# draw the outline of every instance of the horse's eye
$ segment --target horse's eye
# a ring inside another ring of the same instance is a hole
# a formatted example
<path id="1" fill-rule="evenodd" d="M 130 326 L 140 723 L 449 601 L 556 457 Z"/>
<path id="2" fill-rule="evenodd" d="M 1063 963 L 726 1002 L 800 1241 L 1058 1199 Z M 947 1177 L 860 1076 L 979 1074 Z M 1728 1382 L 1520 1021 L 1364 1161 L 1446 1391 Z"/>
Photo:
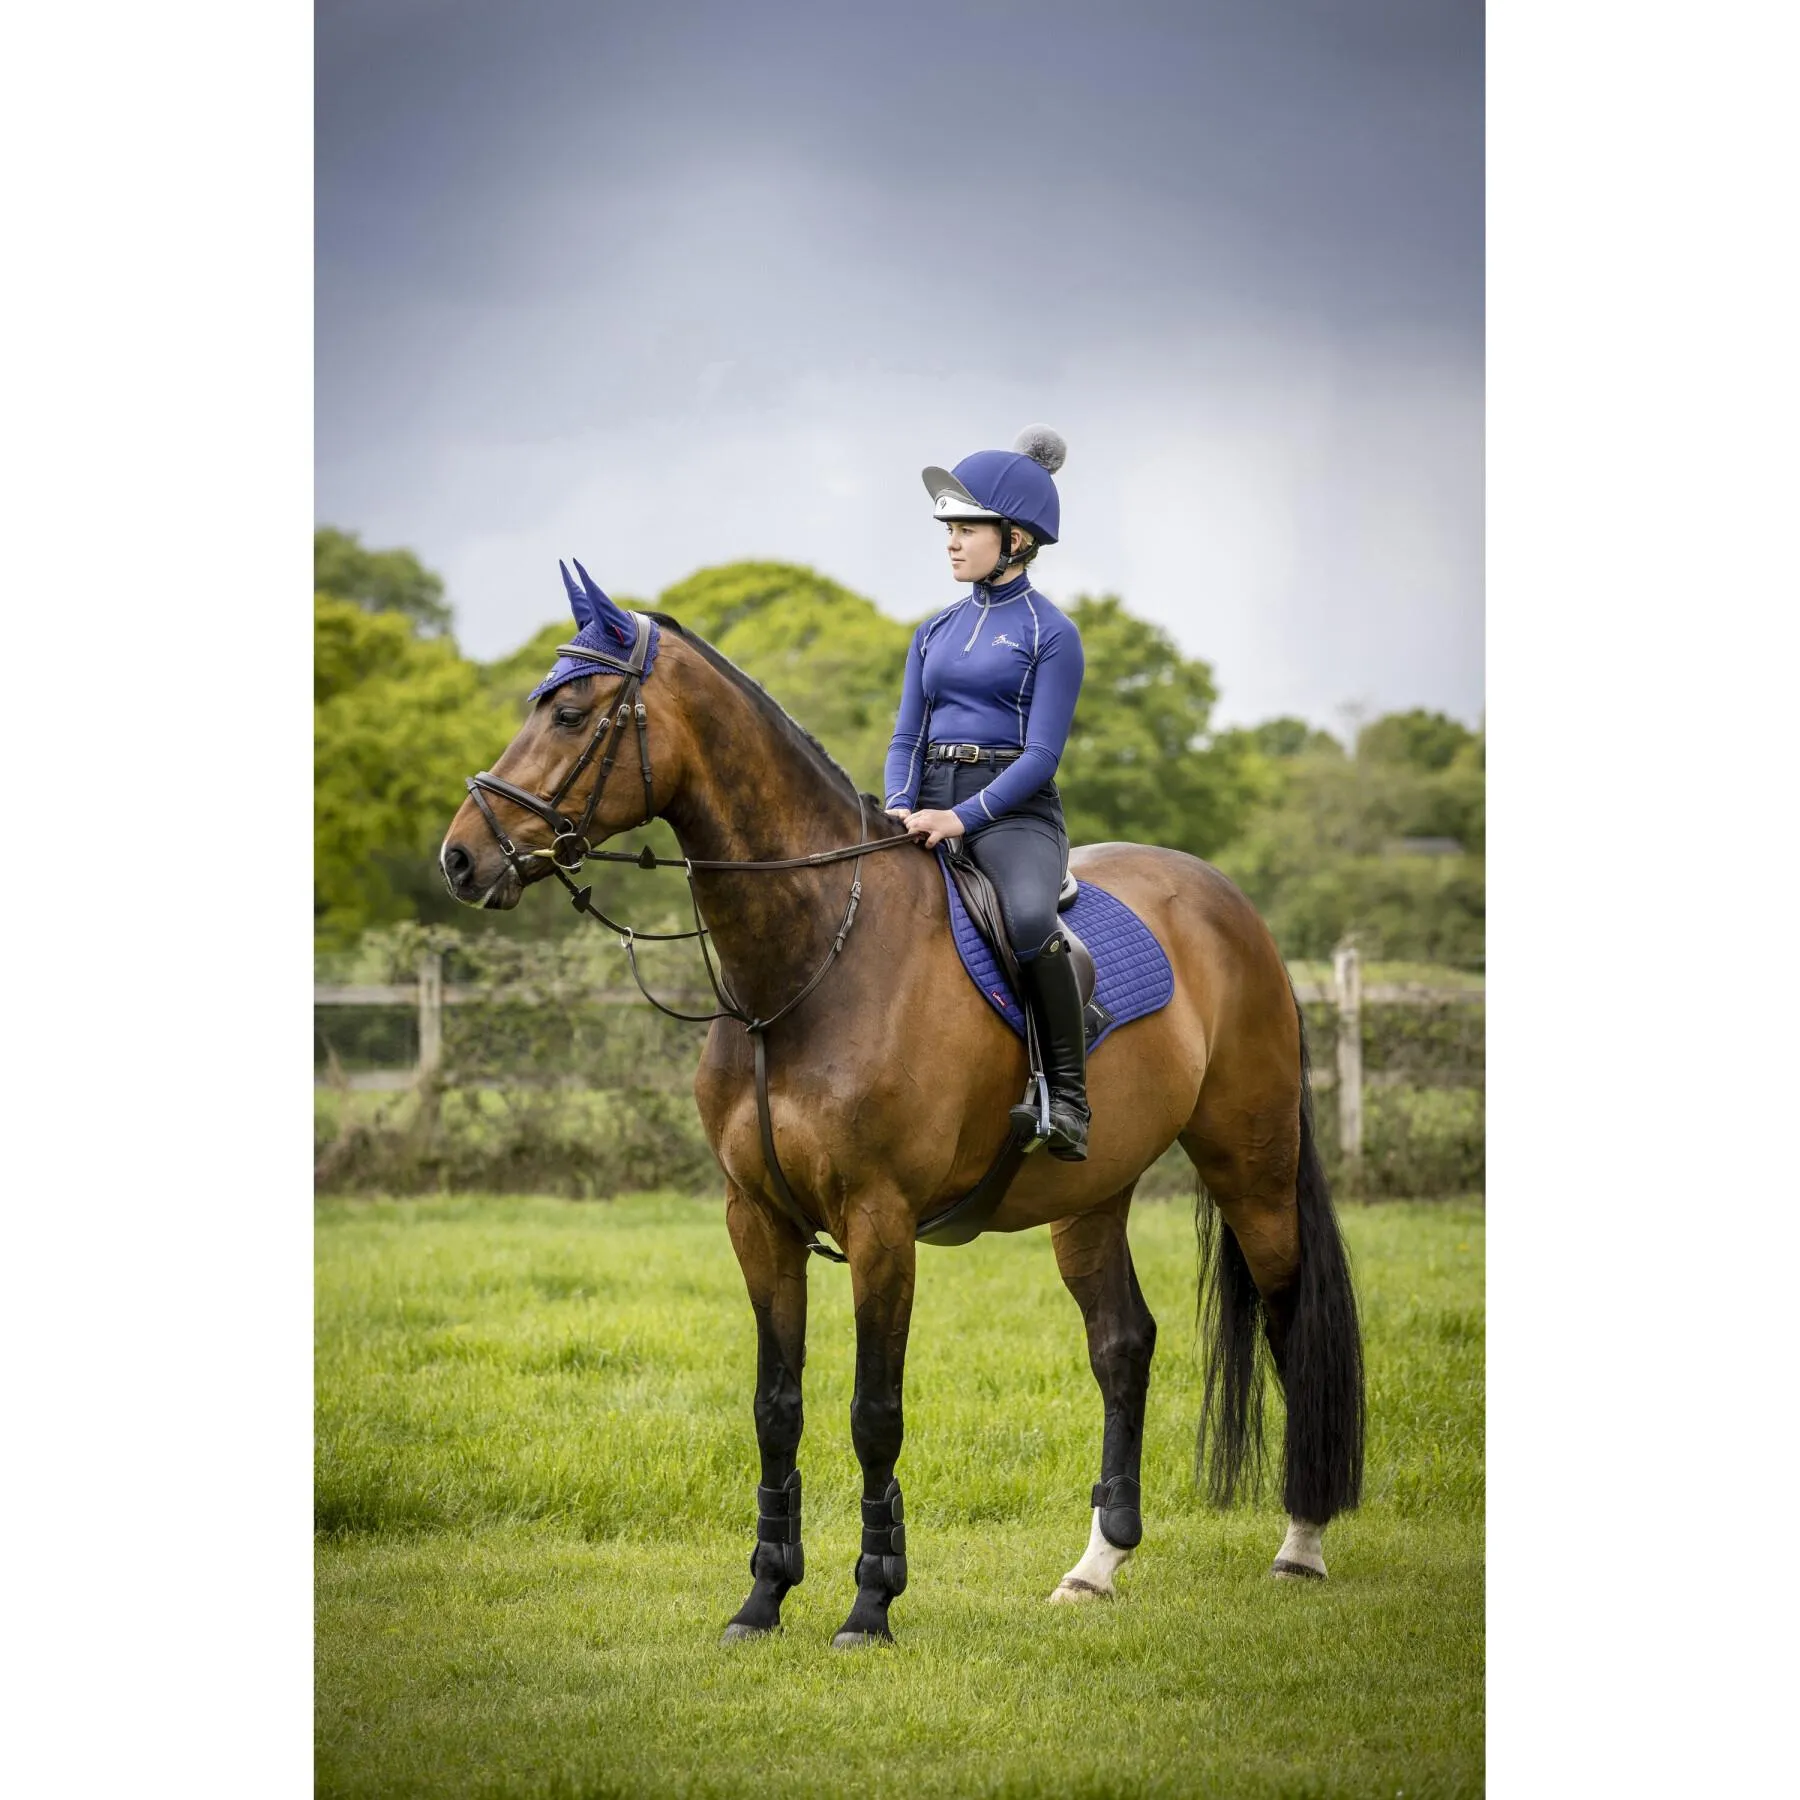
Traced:
<path id="1" fill-rule="evenodd" d="M 559 726 L 568 727 L 578 726 L 585 720 L 585 709 L 565 706 L 556 709 L 555 721 Z"/>

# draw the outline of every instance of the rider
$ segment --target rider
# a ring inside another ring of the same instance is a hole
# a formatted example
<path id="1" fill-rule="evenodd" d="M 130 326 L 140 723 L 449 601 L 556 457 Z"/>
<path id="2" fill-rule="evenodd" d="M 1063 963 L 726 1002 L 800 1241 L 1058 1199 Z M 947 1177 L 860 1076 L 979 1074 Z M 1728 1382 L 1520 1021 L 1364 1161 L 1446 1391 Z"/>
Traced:
<path id="1" fill-rule="evenodd" d="M 1043 425 L 1021 431 L 1011 451 L 977 451 L 949 471 L 933 466 L 922 472 L 937 518 L 945 522 L 952 574 L 973 590 L 919 627 L 908 654 L 901 702 L 886 765 L 887 810 L 930 846 L 959 837 L 996 890 L 1047 1063 L 1052 1156 L 1085 1161 L 1089 1119 L 1085 1085 L 1085 1033 L 1076 976 L 1058 925 L 1057 900 L 1068 862 L 1069 842 L 1054 777 L 1074 713 L 1085 665 L 1076 625 L 1032 587 L 1026 570 L 1041 546 L 1058 541 L 1059 501 L 1053 477 L 1067 453 L 1061 436 Z"/>

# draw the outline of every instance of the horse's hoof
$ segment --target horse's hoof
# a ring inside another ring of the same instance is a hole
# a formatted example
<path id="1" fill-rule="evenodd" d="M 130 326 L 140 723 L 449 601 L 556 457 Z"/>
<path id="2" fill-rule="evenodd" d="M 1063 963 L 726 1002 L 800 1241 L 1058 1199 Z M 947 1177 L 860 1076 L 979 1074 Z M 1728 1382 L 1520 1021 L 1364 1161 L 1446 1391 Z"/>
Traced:
<path id="1" fill-rule="evenodd" d="M 1327 1579 L 1326 1571 L 1322 1568 L 1315 1568 L 1295 1561 L 1279 1558 L 1272 1565 L 1271 1574 L 1274 1579 L 1317 1581 L 1321 1582 Z"/>
<path id="2" fill-rule="evenodd" d="M 771 1630 L 733 1621 L 724 1628 L 720 1640 L 721 1647 L 768 1637 L 774 1635 Z"/>
<path id="3" fill-rule="evenodd" d="M 1100 1600 L 1111 1600 L 1115 1598 L 1114 1591 L 1075 1577 L 1065 1577 L 1048 1598 L 1049 1604 L 1072 1604 Z"/>
<path id="4" fill-rule="evenodd" d="M 841 1630 L 832 1638 L 832 1648 L 839 1650 L 854 1650 L 893 1645 L 894 1639 L 890 1632 L 877 1633 L 859 1630 Z"/>

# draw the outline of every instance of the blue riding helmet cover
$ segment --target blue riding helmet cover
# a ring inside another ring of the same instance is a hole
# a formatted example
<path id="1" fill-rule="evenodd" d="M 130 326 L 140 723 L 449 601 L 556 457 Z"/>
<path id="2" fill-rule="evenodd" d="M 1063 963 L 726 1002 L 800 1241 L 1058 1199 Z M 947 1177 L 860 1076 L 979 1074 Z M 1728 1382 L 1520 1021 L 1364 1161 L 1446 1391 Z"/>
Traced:
<path id="1" fill-rule="evenodd" d="M 1059 496 L 1050 473 L 1032 457 L 1013 451 L 978 451 L 957 463 L 951 473 L 985 506 L 1002 517 L 1030 530 L 1041 544 L 1056 544 L 1060 520 Z"/>
<path id="2" fill-rule="evenodd" d="M 981 451 L 964 458 L 950 472 L 934 465 L 922 471 L 938 519 L 1003 518 L 1028 529 L 1039 544 L 1056 544 L 1060 527 L 1060 503 L 1053 476 L 1066 460 L 1066 445 L 1060 434 L 1046 425 L 1032 425 L 1019 433 L 1011 449 Z"/>
<path id="3" fill-rule="evenodd" d="M 637 624 L 632 614 L 609 599 L 576 558 L 574 566 L 580 577 L 579 586 L 566 565 L 559 564 L 578 630 L 570 641 L 616 658 L 628 658 L 636 641 Z M 528 703 L 571 681 L 590 676 L 607 678 L 615 673 L 604 666 L 572 656 L 561 656 L 545 679 L 528 695 Z M 659 652 L 661 631 L 653 619 L 649 623 L 650 637 L 642 674 L 647 678 Z"/>

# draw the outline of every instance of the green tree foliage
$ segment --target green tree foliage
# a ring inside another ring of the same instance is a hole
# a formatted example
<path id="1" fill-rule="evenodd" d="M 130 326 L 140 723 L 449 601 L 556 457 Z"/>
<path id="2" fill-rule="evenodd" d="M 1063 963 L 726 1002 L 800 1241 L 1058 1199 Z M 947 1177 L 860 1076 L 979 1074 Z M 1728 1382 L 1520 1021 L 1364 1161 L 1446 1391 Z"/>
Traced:
<path id="1" fill-rule="evenodd" d="M 911 628 L 887 617 L 869 600 L 803 566 L 778 563 L 737 563 L 703 570 L 665 591 L 657 606 L 696 631 L 758 681 L 842 763 L 863 791 L 880 793 L 885 756 L 897 708 Z"/>
<path id="2" fill-rule="evenodd" d="M 1219 733 L 1215 741 L 1222 746 L 1229 746 L 1272 761 L 1280 761 L 1310 753 L 1342 757 L 1345 750 L 1332 735 L 1309 725 L 1305 720 L 1291 716 L 1281 716 L 1247 728 L 1239 728 Z"/>
<path id="3" fill-rule="evenodd" d="M 1256 792 L 1254 769 L 1240 744 L 1208 740 L 1208 725 L 1217 694 L 1209 664 L 1184 658 L 1165 631 L 1130 614 L 1117 596 L 1079 597 L 1066 609 L 1081 633 L 1086 669 L 1080 701 L 1057 776 L 1072 840 L 1077 843 L 1123 839 L 1161 844 L 1204 856 L 1213 854 L 1239 830 Z"/>
<path id="4" fill-rule="evenodd" d="M 1238 838 L 1216 859 L 1262 910 L 1289 958 L 1321 958 L 1348 935 L 1371 957 L 1482 967 L 1485 931 L 1483 738 L 1446 719 L 1462 739 L 1442 761 L 1430 740 L 1416 758 L 1387 754 L 1392 745 L 1417 744 L 1422 736 L 1383 718 L 1363 729 L 1355 758 L 1346 758 L 1335 745 L 1264 763 L 1265 791 Z"/>
<path id="5" fill-rule="evenodd" d="M 410 549 L 371 551 L 361 545 L 358 535 L 325 525 L 315 529 L 315 592 L 353 603 L 370 612 L 396 613 L 409 620 L 424 634 L 448 632 L 453 614 L 444 599 L 443 578 L 424 567 Z"/>
<path id="6" fill-rule="evenodd" d="M 1109 595 L 1077 598 L 1068 610 L 1082 632 L 1088 673 L 1058 778 L 1074 842 L 1122 839 L 1177 847 L 1215 860 L 1262 908 L 1288 957 L 1322 957 L 1348 932 L 1374 957 L 1482 965 L 1485 738 L 1452 720 L 1423 710 L 1386 716 L 1363 727 L 1351 756 L 1336 739 L 1291 716 L 1223 732 L 1210 729 L 1217 692 L 1209 664 L 1184 657 L 1166 633 Z M 572 923 L 562 907 L 529 903 L 511 915 L 474 915 L 448 901 L 435 870 L 434 853 L 470 772 L 491 765 L 517 730 L 524 700 L 576 627 L 562 609 L 514 653 L 483 665 L 464 659 L 443 627 L 442 584 L 405 551 L 366 553 L 350 534 L 321 530 L 321 568 L 341 584 L 316 599 L 317 920 L 321 944 L 345 943 L 367 926 L 411 917 L 522 935 L 556 934 Z M 887 618 L 872 602 L 809 568 L 784 563 L 737 563 L 698 571 L 655 601 L 757 679 L 844 765 L 864 790 L 878 793 L 913 627 Z M 637 885 L 615 896 L 612 871 L 598 871 L 606 899 L 642 924 L 664 904 L 635 870 L 616 876 Z M 667 851 L 662 825 L 650 834 Z"/>
<path id="7" fill-rule="evenodd" d="M 1403 765 L 1428 772 L 1444 771 L 1476 737 L 1466 726 L 1440 713 L 1416 709 L 1402 713 L 1387 714 L 1365 726 L 1356 737 L 1356 755 L 1361 761 Z"/>
<path id="8" fill-rule="evenodd" d="M 369 611 L 349 600 L 322 594 L 315 599 L 315 929 L 322 944 L 344 944 L 370 925 L 406 918 L 442 916 L 450 904 L 434 867 L 435 850 L 461 798 L 466 775 L 490 762 L 514 731 L 517 721 L 483 695 L 478 667 L 461 657 L 451 637 L 420 637 L 412 620 L 394 611 Z"/>

